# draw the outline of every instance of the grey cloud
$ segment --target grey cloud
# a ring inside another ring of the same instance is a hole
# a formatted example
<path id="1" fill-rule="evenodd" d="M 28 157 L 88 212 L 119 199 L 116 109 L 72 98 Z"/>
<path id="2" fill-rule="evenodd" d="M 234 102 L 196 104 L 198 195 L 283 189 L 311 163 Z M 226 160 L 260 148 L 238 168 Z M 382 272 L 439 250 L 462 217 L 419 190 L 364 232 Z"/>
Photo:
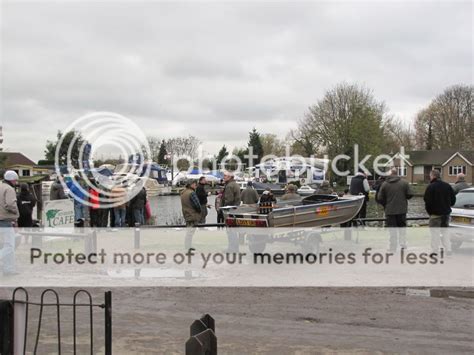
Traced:
<path id="1" fill-rule="evenodd" d="M 284 135 L 313 103 L 339 81 L 357 81 L 372 89 L 379 100 L 386 102 L 392 112 L 409 119 L 434 96 L 453 83 L 472 83 L 472 2 L 309 2 L 211 3 L 129 2 L 93 2 L 65 4 L 58 2 L 2 4 L 2 121 L 5 137 L 4 147 L 23 151 L 35 159 L 41 158 L 45 141 L 76 117 L 94 110 L 114 111 L 131 117 L 145 130 L 160 137 L 193 134 L 205 141 L 205 149 L 216 149 L 226 142 L 244 145 L 253 126 L 262 131 Z M 21 139 L 32 136 L 33 131 L 37 139 Z"/>

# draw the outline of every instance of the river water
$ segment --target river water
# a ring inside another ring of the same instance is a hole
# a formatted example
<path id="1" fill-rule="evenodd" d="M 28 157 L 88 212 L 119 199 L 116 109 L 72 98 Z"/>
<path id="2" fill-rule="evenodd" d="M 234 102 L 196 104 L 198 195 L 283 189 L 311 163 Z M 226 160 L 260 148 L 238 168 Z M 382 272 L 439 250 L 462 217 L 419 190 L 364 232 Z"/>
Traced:
<path id="1" fill-rule="evenodd" d="M 155 221 L 157 225 L 169 225 L 184 224 L 184 220 L 182 216 L 180 198 L 179 196 L 159 196 L 151 198 L 150 202 L 152 213 L 156 217 Z M 426 214 L 422 197 L 414 197 L 409 201 L 408 212 L 408 217 L 425 216 Z M 208 209 L 209 213 L 206 220 L 207 223 L 217 223 L 217 215 L 214 208 L 215 196 L 213 195 L 208 197 L 208 202 L 213 208 Z M 373 218 L 380 217 L 382 216 L 377 214 L 377 206 L 373 198 L 370 199 L 367 211 L 367 218 Z"/>

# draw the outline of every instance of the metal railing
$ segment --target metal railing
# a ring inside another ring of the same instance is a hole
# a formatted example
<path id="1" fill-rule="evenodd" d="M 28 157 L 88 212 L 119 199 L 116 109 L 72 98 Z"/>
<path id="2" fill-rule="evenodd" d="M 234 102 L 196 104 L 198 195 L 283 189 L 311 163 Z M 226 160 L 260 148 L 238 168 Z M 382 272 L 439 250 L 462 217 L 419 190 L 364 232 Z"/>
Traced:
<path id="1" fill-rule="evenodd" d="M 63 350 L 61 338 L 62 333 L 61 328 L 61 307 L 72 307 L 73 317 L 73 353 L 78 355 L 77 344 L 77 307 L 89 307 L 89 344 L 90 354 L 94 354 L 94 331 L 93 312 L 94 308 L 99 308 L 104 310 L 105 329 L 104 342 L 106 355 L 112 355 L 112 302 L 111 291 L 105 292 L 104 299 L 104 303 L 94 304 L 91 294 L 87 290 L 81 289 L 75 292 L 73 296 L 72 303 L 61 303 L 59 293 L 53 289 L 45 289 L 41 294 L 39 303 L 30 301 L 29 293 L 25 288 L 20 287 L 13 290 L 12 299 L 6 302 L 10 303 L 13 316 L 10 322 L 6 322 L 2 328 L 12 327 L 9 329 L 2 329 L 2 331 L 10 335 L 9 346 L 4 345 L 3 352 L 6 355 L 26 354 L 28 347 L 28 330 L 30 326 L 29 313 L 30 306 L 36 306 L 40 307 L 33 349 L 33 354 L 38 354 L 39 350 L 43 320 L 44 307 L 54 307 L 56 311 L 57 353 L 61 354 Z M 84 303 L 78 303 L 78 295 L 83 294 L 87 296 L 88 302 Z M 55 302 L 47 303 L 45 300 L 47 294 L 53 294 Z M 17 293 L 22 292 L 24 296 L 24 300 L 19 300 Z"/>

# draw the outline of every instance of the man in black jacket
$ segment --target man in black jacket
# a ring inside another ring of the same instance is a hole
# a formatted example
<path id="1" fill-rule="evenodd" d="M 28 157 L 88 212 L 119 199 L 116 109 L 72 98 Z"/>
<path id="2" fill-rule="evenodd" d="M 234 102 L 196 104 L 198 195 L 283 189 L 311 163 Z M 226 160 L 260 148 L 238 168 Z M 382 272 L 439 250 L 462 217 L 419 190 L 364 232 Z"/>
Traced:
<path id="1" fill-rule="evenodd" d="M 195 191 L 200 203 L 201 207 L 201 218 L 199 222 L 199 224 L 205 224 L 206 222 L 206 218 L 208 214 L 208 212 L 207 208 L 210 208 L 210 205 L 208 205 L 208 195 L 206 191 L 205 187 L 207 183 L 206 178 L 203 176 L 199 178 L 198 185 Z"/>
<path id="2" fill-rule="evenodd" d="M 447 253 L 451 253 L 451 246 L 449 234 L 437 228 L 442 228 L 449 227 L 449 216 L 451 212 L 451 207 L 456 203 L 456 197 L 453 190 L 449 184 L 441 180 L 439 170 L 432 170 L 430 173 L 430 183 L 426 189 L 424 196 L 425 208 L 430 217 L 429 221 L 429 225 L 431 229 L 431 237 L 432 235 L 431 245 L 433 252 L 437 252 L 439 248 L 440 236 L 441 238 L 441 242 Z"/>
<path id="3" fill-rule="evenodd" d="M 370 187 L 368 182 L 367 177 L 363 169 L 359 169 L 357 174 L 351 179 L 349 191 L 350 195 L 358 195 L 363 194 L 365 197 L 363 204 L 359 213 L 356 217 L 356 219 L 366 219 L 367 203 L 369 200 L 369 195 Z M 361 223 L 365 226 L 365 221 Z"/>
<path id="4" fill-rule="evenodd" d="M 147 200 L 147 195 L 146 191 L 144 187 L 142 187 L 140 191 L 131 199 L 130 204 L 130 210 L 131 208 L 134 224 L 138 223 L 140 225 L 144 225 L 145 223 L 145 208 Z"/>

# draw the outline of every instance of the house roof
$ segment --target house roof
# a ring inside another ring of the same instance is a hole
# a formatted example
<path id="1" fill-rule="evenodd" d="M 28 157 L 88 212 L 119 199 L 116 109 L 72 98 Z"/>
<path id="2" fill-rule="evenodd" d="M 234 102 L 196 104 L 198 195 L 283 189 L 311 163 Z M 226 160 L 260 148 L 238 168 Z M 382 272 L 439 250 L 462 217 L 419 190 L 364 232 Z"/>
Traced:
<path id="1" fill-rule="evenodd" d="M 473 165 L 472 161 L 461 153 L 462 152 L 456 152 L 450 157 L 441 165 L 445 166 L 446 165 L 456 157 L 458 157 L 465 161 L 466 162 L 470 165 Z M 466 153 L 465 151 L 464 153 Z"/>
<path id="2" fill-rule="evenodd" d="M 472 163 L 474 159 L 474 151 L 443 150 L 427 150 L 423 151 L 410 151 L 406 153 L 409 157 L 409 161 L 414 165 L 443 165 L 458 152 L 464 157 Z"/>
<path id="3" fill-rule="evenodd" d="M 28 158 L 23 154 L 18 152 L 0 152 L 0 158 L 6 156 L 6 160 L 3 165 L 7 168 L 11 166 L 18 165 L 29 166 L 33 166 L 37 164 Z"/>

